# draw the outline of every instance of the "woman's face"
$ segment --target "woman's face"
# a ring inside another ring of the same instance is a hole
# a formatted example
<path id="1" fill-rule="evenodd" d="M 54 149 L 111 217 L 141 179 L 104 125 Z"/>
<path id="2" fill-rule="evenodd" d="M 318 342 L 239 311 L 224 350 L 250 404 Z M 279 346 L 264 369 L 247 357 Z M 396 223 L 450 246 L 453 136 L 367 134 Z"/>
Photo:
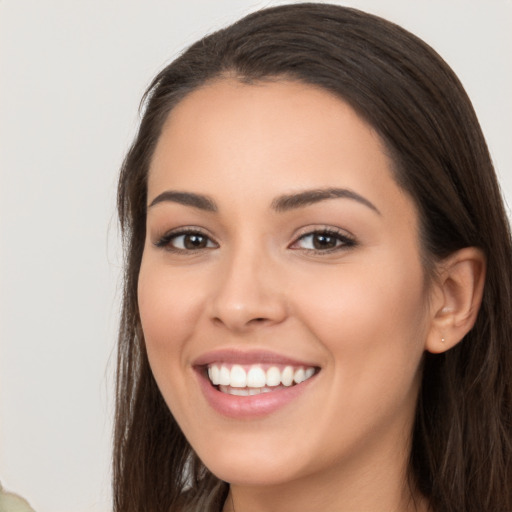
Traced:
<path id="1" fill-rule="evenodd" d="M 285 82 L 248 85 L 229 80 L 221 80 L 189 94 L 171 113 L 159 139 L 149 173 L 147 233 L 138 286 L 140 313 L 150 364 L 160 390 L 189 442 L 207 467 L 220 478 L 235 484 L 265 485 L 295 481 L 315 475 L 367 474 L 406 459 L 419 381 L 420 365 L 429 324 L 427 288 L 420 257 L 417 212 L 411 199 L 397 186 L 379 136 L 344 102 L 326 92 L 304 84 Z"/>

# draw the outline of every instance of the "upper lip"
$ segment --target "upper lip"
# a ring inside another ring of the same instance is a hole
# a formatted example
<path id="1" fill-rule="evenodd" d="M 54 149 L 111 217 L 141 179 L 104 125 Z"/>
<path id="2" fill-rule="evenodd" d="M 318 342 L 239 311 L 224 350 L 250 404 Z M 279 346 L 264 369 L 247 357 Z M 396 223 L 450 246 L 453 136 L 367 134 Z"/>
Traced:
<path id="1" fill-rule="evenodd" d="M 262 350 L 244 350 L 231 348 L 233 349 L 221 349 L 208 352 L 203 354 L 193 361 L 193 366 L 207 366 L 214 363 L 241 364 L 243 365 L 260 364 L 270 364 L 296 366 L 315 367 L 319 365 L 309 362 L 300 360 L 283 355 L 274 352 Z"/>

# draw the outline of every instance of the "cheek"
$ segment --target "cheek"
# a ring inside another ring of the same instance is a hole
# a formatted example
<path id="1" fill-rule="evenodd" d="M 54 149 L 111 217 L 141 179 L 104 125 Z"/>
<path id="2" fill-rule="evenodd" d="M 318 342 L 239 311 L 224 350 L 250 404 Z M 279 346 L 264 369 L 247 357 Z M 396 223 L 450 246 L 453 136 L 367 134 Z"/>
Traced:
<path id="1" fill-rule="evenodd" d="M 187 379 L 184 378 L 183 369 L 187 367 L 187 344 L 200 320 L 200 299 L 197 288 L 190 282 L 165 268 L 148 258 L 142 262 L 138 285 L 138 301 L 142 327 L 149 362 L 154 378 L 167 405 L 184 431 L 190 430 L 190 417 L 186 404 L 195 402 L 191 387 L 186 385 Z"/>
<path id="2" fill-rule="evenodd" d="M 316 331 L 320 331 L 319 339 L 329 339 L 350 340 L 359 339 L 361 344 L 378 344 L 379 339 L 388 338 L 393 334 L 418 335 L 421 330 L 426 311 L 426 295 L 424 291 L 424 279 L 421 264 L 413 258 L 412 261 L 405 258 L 400 261 L 391 254 L 374 265 L 369 265 L 364 262 L 349 264 L 345 267 L 341 267 L 335 272 L 324 271 L 321 267 L 317 272 L 308 272 L 307 280 L 292 293 L 301 295 L 298 301 L 303 304 L 302 311 Z M 393 341 L 399 344 L 403 336 Z M 386 260 L 393 262 L 386 265 Z"/>
<path id="3" fill-rule="evenodd" d="M 373 272 L 366 265 L 361 273 L 353 266 L 346 274 L 334 279 L 312 279 L 301 299 L 303 306 L 300 313 L 304 323 L 329 354 L 330 362 L 325 368 L 325 378 L 330 384 L 323 397 L 323 408 L 317 416 L 318 424 L 338 426 L 334 429 L 327 428 L 334 452 L 348 449 L 347 440 L 352 440 L 362 451 L 369 439 L 384 439 L 391 432 L 406 428 L 411 424 L 416 404 L 425 333 L 425 308 L 421 268 L 412 272 L 403 268 L 404 273 L 382 273 L 383 267 Z"/>
<path id="4" fill-rule="evenodd" d="M 199 319 L 200 309 L 198 305 L 197 289 L 183 281 L 150 260 L 143 258 L 138 285 L 138 301 L 142 327 L 149 359 L 157 381 L 160 375 L 173 367 L 182 365 L 184 356 L 183 346 L 190 337 L 195 326 Z"/>
<path id="5" fill-rule="evenodd" d="M 296 304 L 303 322 L 324 347 L 329 355 L 332 364 L 328 367 L 336 386 L 345 390 L 343 395 L 353 406 L 364 397 L 367 402 L 383 403 L 382 396 L 399 402 L 404 400 L 414 386 L 422 356 L 427 329 L 423 272 L 420 264 L 413 261 L 394 265 L 352 265 L 334 275 L 309 274 L 307 283 L 295 290 Z"/>

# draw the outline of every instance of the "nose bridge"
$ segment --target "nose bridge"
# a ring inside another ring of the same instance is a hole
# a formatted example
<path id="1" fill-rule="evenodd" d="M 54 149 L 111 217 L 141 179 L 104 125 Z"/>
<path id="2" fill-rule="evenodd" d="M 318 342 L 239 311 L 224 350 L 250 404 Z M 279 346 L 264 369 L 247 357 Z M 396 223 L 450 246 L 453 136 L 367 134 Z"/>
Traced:
<path id="1" fill-rule="evenodd" d="M 286 303 L 282 288 L 279 283 L 279 273 L 278 264 L 273 259 L 262 243 L 258 243 L 253 240 L 240 241 L 231 247 L 219 266 L 218 270 L 217 285 L 212 298 L 212 319 L 232 330 L 245 330 L 258 325 L 278 323 L 286 317 Z"/>

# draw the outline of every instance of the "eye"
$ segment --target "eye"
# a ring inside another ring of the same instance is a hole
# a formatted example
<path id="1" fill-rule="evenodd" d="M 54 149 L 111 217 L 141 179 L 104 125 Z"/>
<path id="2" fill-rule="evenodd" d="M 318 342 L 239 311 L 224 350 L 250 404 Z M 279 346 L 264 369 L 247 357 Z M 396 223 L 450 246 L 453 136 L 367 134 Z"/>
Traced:
<path id="1" fill-rule="evenodd" d="M 340 232 L 333 230 L 327 230 L 317 230 L 300 236 L 297 240 L 291 247 L 293 249 L 299 249 L 308 251 L 323 252 L 329 252 L 344 248 L 352 247 L 355 245 L 355 241 L 348 236 Z"/>
<path id="2" fill-rule="evenodd" d="M 181 231 L 168 233 L 160 238 L 155 244 L 158 248 L 164 248 L 171 251 L 182 252 L 195 251 L 205 249 L 217 248 L 219 246 L 205 234 L 196 230 L 179 230 Z"/>

